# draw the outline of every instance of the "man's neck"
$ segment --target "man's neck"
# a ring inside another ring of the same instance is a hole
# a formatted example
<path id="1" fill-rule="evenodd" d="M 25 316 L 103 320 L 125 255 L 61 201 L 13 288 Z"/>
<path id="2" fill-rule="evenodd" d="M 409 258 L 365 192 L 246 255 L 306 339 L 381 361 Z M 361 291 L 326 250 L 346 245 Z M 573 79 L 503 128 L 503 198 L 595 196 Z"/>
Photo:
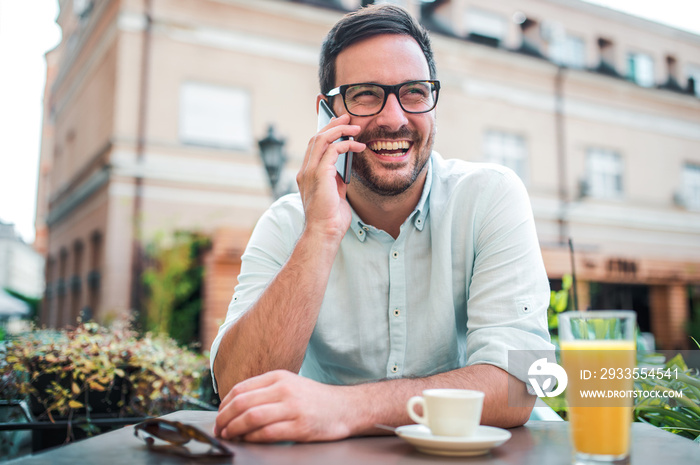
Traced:
<path id="1" fill-rule="evenodd" d="M 363 222 L 385 231 L 395 239 L 399 236 L 401 226 L 416 207 L 421 198 L 428 171 L 427 165 L 411 187 L 401 194 L 394 196 L 383 196 L 375 193 L 358 183 L 348 190 L 348 200 L 354 210 Z"/>

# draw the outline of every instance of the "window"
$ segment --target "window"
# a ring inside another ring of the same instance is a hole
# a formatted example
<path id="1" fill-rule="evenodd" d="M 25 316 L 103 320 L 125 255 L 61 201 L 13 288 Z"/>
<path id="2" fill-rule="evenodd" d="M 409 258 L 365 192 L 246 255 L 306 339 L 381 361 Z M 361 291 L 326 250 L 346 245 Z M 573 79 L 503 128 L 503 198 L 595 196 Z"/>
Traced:
<path id="1" fill-rule="evenodd" d="M 652 58 L 649 55 L 641 53 L 629 53 L 627 57 L 627 78 L 639 85 L 645 87 L 653 87 L 655 83 L 654 74 L 654 67 Z"/>
<path id="2" fill-rule="evenodd" d="M 549 42 L 549 55 L 551 60 L 558 64 L 572 68 L 585 68 L 585 48 L 583 39 L 567 34 L 563 31 L 557 31 L 551 34 Z"/>
<path id="3" fill-rule="evenodd" d="M 700 65 L 690 64 L 686 67 L 686 71 L 688 82 L 688 91 L 694 93 L 695 96 L 700 97 Z"/>
<path id="4" fill-rule="evenodd" d="M 101 276 L 100 271 L 101 269 L 103 237 L 99 231 L 94 231 L 91 237 L 91 261 L 90 269 L 88 273 L 86 281 L 88 290 L 88 307 L 92 313 L 97 310 L 100 301 L 100 290 Z"/>
<path id="5" fill-rule="evenodd" d="M 68 250 L 65 248 L 61 248 L 59 255 L 59 273 L 56 285 L 56 293 L 58 297 L 57 310 L 59 324 L 63 324 L 68 321 L 64 316 L 67 310 L 65 307 L 66 303 L 66 279 L 68 271 L 67 267 L 68 261 Z"/>
<path id="6" fill-rule="evenodd" d="M 467 13 L 466 22 L 468 35 L 470 39 L 478 42 L 496 46 L 500 45 L 505 37 L 507 24 L 504 18 L 497 14 L 477 9 L 469 9 Z"/>
<path id="7" fill-rule="evenodd" d="M 596 69 L 597 72 L 612 76 L 619 76 L 619 75 L 615 67 L 615 51 L 614 44 L 611 40 L 601 37 L 598 38 L 599 59 L 599 63 Z"/>
<path id="8" fill-rule="evenodd" d="M 682 184 L 682 195 L 683 205 L 690 210 L 700 210 L 700 165 L 690 163 L 686 163 L 683 168 L 681 184 Z"/>
<path id="9" fill-rule="evenodd" d="M 250 119 L 251 108 L 250 97 L 246 91 L 239 89 L 215 86 L 201 83 L 187 82 L 181 85 L 180 96 L 179 136 L 182 143 L 224 148 L 248 149 L 252 143 Z"/>
<path id="10" fill-rule="evenodd" d="M 543 43 L 540 22 L 521 13 L 516 20 L 519 24 L 522 36 L 522 42 L 518 51 L 525 54 L 537 57 L 542 57 Z"/>
<path id="11" fill-rule="evenodd" d="M 623 167 L 622 160 L 619 154 L 611 150 L 596 148 L 588 150 L 586 161 L 586 194 L 599 198 L 620 198 L 623 194 Z"/>
<path id="12" fill-rule="evenodd" d="M 527 153 L 524 138 L 516 134 L 492 130 L 485 132 L 484 143 L 484 159 L 489 162 L 500 164 L 511 168 L 524 182 L 526 178 Z"/>
<path id="13" fill-rule="evenodd" d="M 45 269 L 45 281 L 46 283 L 44 299 L 46 303 L 44 304 L 44 308 L 48 308 L 50 305 L 50 301 L 54 295 L 53 290 L 55 283 L 57 279 L 56 270 L 56 260 L 55 256 L 49 254 L 47 257 Z"/>
<path id="14" fill-rule="evenodd" d="M 83 242 L 78 240 L 74 243 L 73 250 L 73 274 L 70 278 L 69 284 L 71 296 L 71 323 L 77 320 L 79 313 L 82 297 L 82 275 L 83 255 L 84 247 Z"/>
<path id="15" fill-rule="evenodd" d="M 678 77 L 679 77 L 678 70 L 678 63 L 676 58 L 672 55 L 666 55 L 665 59 L 666 63 L 666 80 L 663 84 L 659 86 L 661 88 L 678 92 L 683 92 L 686 90 L 681 87 Z"/>

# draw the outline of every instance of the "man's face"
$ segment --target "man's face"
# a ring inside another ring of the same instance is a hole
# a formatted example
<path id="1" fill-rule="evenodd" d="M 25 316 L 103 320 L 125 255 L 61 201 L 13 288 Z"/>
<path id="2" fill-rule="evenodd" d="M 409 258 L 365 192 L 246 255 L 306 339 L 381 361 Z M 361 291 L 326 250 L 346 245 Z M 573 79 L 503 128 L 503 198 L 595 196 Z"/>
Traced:
<path id="1" fill-rule="evenodd" d="M 353 165 L 353 177 L 371 191 L 384 196 L 397 195 L 407 190 L 419 177 L 424 169 L 432 151 L 435 128 L 435 110 L 420 114 L 410 114 L 403 111 L 395 95 L 389 95 L 385 106 L 379 114 L 365 117 L 351 116 L 351 124 L 358 125 L 363 129 L 355 139 L 368 145 L 363 152 L 354 154 Z M 413 38 L 403 35 L 386 34 L 372 37 L 356 43 L 342 51 L 336 58 L 336 86 L 357 83 L 373 83 L 393 85 L 409 81 L 430 79 L 428 64 L 418 44 Z M 347 112 L 340 96 L 333 99 L 335 113 L 339 115 Z"/>

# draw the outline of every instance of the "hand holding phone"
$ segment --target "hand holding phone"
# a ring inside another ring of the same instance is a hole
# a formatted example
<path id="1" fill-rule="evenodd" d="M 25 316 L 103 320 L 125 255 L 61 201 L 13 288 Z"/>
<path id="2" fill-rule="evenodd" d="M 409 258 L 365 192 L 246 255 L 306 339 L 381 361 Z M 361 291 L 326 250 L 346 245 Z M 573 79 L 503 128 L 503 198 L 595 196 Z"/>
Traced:
<path id="1" fill-rule="evenodd" d="M 340 154 L 336 163 L 335 164 L 337 172 L 346 184 L 350 183 L 353 153 L 350 152 Z M 320 100 L 319 105 L 317 131 L 319 131 L 329 124 L 332 118 L 336 117 L 336 116 L 325 100 Z M 353 140 L 353 138 L 349 136 L 344 136 L 334 142 L 342 140 Z"/>

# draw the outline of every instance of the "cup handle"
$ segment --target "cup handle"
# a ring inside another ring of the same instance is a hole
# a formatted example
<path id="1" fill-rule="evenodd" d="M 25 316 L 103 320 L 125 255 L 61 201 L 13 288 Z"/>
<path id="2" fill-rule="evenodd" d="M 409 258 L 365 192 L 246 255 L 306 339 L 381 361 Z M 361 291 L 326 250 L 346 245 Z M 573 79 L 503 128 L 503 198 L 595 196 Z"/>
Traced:
<path id="1" fill-rule="evenodd" d="M 407 404 L 407 411 L 411 419 L 417 423 L 427 425 L 426 407 L 425 400 L 420 396 L 415 396 L 410 398 Z M 423 411 L 423 416 L 418 415 L 415 411 L 414 408 L 416 404 L 422 405 Z"/>

